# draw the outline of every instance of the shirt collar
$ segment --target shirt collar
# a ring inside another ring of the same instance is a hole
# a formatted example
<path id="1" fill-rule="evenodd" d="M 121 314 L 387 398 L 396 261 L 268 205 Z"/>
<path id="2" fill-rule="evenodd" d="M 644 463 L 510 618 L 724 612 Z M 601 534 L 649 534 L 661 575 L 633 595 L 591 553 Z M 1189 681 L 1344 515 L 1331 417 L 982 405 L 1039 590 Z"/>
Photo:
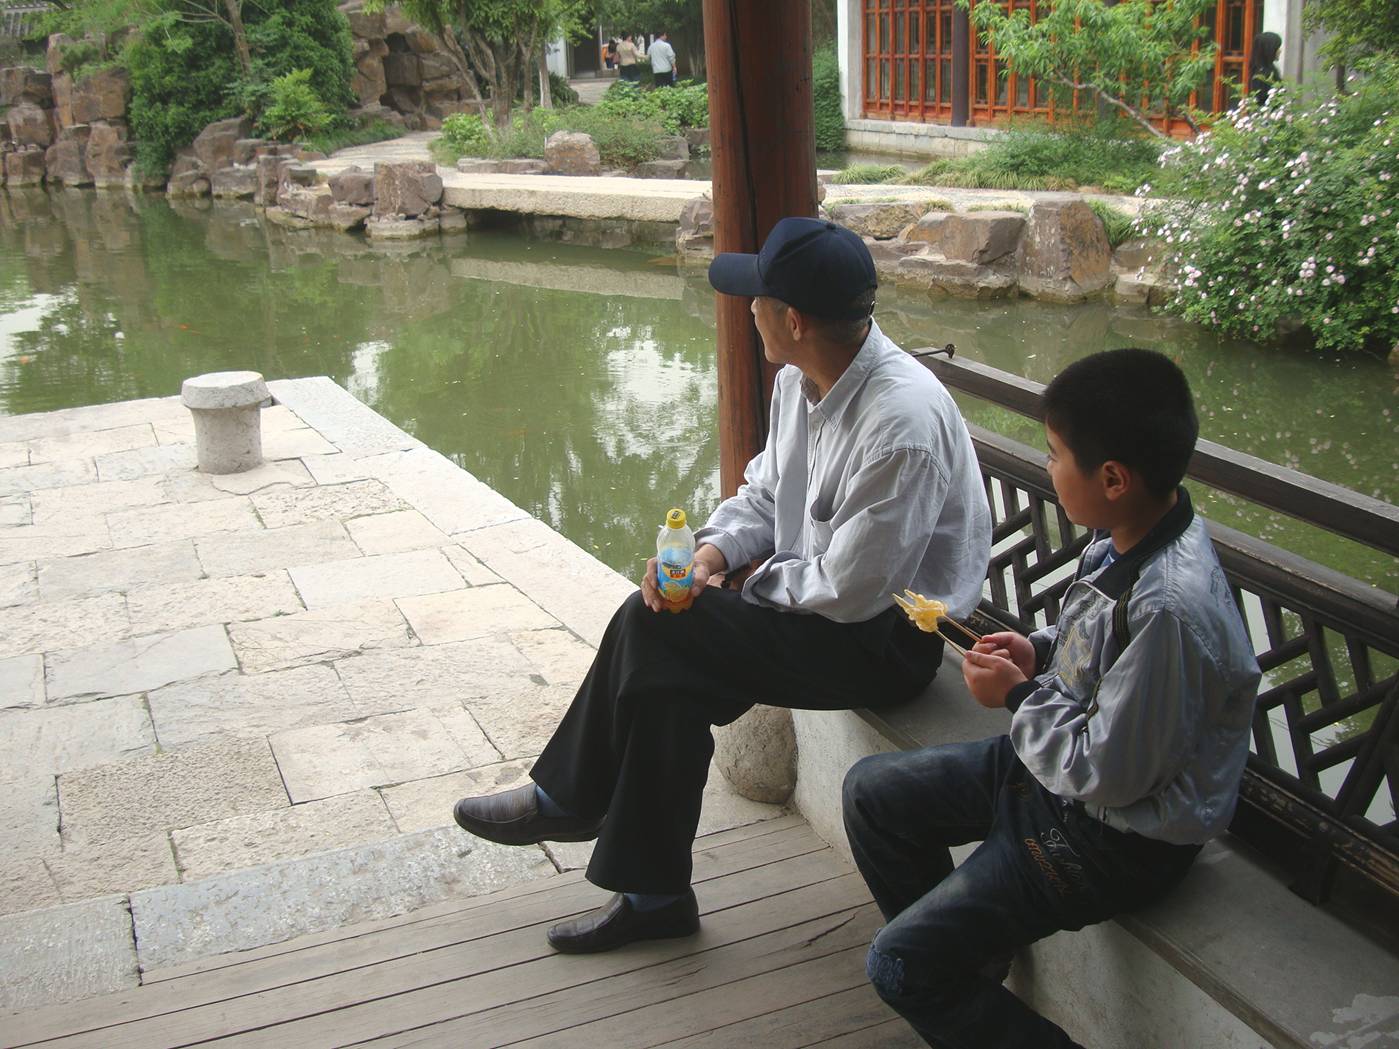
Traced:
<path id="1" fill-rule="evenodd" d="M 808 413 L 818 413 L 827 419 L 835 419 L 840 415 L 878 362 L 882 345 L 886 341 L 876 322 L 871 319 L 870 330 L 856 355 L 825 396 L 818 401 L 813 399 L 816 387 L 803 375 L 800 387 L 807 400 Z"/>

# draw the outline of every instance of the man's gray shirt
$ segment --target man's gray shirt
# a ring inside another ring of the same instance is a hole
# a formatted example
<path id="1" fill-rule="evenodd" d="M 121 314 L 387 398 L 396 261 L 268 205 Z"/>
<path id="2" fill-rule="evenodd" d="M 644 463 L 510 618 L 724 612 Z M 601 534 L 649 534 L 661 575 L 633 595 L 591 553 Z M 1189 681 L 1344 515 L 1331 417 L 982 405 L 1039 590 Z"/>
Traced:
<path id="1" fill-rule="evenodd" d="M 990 546 L 990 515 L 971 440 L 956 404 L 934 375 L 885 337 L 875 324 L 851 364 L 823 399 L 813 403 L 814 389 L 794 366 L 783 367 L 775 381 L 767 446 L 748 464 L 740 491 L 720 505 L 695 538 L 719 548 L 731 569 L 765 558 L 743 586 L 743 597 L 750 602 L 795 612 L 814 613 L 839 622 L 864 622 L 891 607 L 891 595 L 909 588 L 947 603 L 951 615 L 966 617 L 981 597 Z"/>

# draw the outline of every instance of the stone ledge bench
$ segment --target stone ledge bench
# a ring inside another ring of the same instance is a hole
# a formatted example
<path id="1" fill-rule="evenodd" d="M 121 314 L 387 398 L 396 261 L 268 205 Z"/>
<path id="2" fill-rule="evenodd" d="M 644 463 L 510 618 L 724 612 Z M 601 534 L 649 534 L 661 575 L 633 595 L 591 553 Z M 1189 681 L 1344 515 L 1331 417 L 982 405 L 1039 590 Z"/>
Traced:
<path id="1" fill-rule="evenodd" d="M 1229 835 L 1208 844 L 1184 882 L 1159 905 L 1074 933 L 1059 933 L 1017 954 L 1008 987 L 1091 1049 L 1258 1049 L 1264 1047 L 1357 1049 L 1399 1043 L 1399 963 L 1391 953 L 1324 910 L 1293 894 L 1273 866 L 1242 841 Z M 961 657 L 949 649 L 935 681 L 917 699 L 893 709 L 794 713 L 798 760 L 795 802 L 816 832 L 849 857 L 839 802 L 844 773 L 857 759 L 872 753 L 984 738 L 1008 731 L 1009 713 L 980 707 L 967 691 L 961 677 Z M 953 850 L 959 859 L 971 850 Z"/>

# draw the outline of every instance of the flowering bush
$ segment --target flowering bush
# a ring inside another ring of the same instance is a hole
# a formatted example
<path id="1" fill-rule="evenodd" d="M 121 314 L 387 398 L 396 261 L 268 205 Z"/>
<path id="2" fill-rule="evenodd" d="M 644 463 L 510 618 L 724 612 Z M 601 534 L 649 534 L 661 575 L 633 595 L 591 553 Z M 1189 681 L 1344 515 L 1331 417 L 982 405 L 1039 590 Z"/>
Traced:
<path id="1" fill-rule="evenodd" d="M 1338 350 L 1373 347 L 1385 350 L 1399 342 L 1399 149 L 1399 63 L 1383 63 L 1343 96 L 1324 97 L 1277 86 L 1263 108 L 1249 104 L 1219 118 L 1209 132 L 1165 155 L 1161 183 L 1154 189 L 1170 199 L 1143 212 L 1142 231 L 1165 242 L 1168 266 L 1181 284 L 1169 309 L 1235 336 L 1263 339 L 1307 328 L 1320 348 Z"/>

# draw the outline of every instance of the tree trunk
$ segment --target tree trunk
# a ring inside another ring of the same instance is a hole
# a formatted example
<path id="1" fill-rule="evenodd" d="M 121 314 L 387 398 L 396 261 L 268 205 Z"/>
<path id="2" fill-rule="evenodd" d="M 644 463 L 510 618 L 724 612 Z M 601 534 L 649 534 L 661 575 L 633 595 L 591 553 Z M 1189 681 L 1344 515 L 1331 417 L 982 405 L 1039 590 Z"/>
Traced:
<path id="1" fill-rule="evenodd" d="M 536 53 L 540 101 L 541 107 L 547 109 L 553 108 L 551 83 L 545 47 L 541 47 Z"/>
<path id="2" fill-rule="evenodd" d="M 250 76 L 252 72 L 252 65 L 250 51 L 245 29 L 241 17 L 241 0 L 223 0 L 224 7 L 227 14 L 227 19 L 233 35 L 235 51 L 242 73 L 246 76 Z"/>
<path id="3" fill-rule="evenodd" d="M 525 44 L 519 48 L 519 59 L 521 74 L 521 81 L 523 97 L 523 106 L 526 113 L 533 110 L 533 85 L 529 73 L 530 51 L 532 44 Z"/>

